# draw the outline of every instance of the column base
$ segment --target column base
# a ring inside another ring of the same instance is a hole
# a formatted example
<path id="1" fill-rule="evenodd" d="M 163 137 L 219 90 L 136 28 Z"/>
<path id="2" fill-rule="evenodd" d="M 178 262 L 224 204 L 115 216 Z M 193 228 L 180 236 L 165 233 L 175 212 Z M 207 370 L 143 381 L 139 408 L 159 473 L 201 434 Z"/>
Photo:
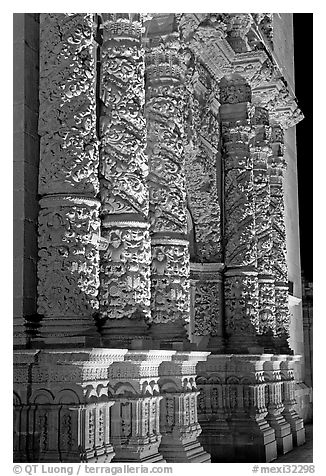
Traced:
<path id="1" fill-rule="evenodd" d="M 299 416 L 294 409 L 290 409 L 292 410 L 285 410 L 282 415 L 285 419 L 290 425 L 291 431 L 293 438 L 293 442 L 294 446 L 300 446 L 304 444 L 305 442 L 305 431 L 303 419 L 299 417 Z"/>
<path id="2" fill-rule="evenodd" d="M 228 426 L 226 422 L 221 422 L 212 420 L 214 421 L 199 421 L 202 431 L 202 432 L 198 438 L 203 447 L 211 456 L 211 463 L 226 462 L 234 462 L 236 457 L 233 445 L 233 439 Z"/>
<path id="3" fill-rule="evenodd" d="M 112 461 L 114 463 L 164 463 L 166 462 L 162 455 L 158 449 L 159 444 L 157 442 L 154 444 L 150 443 L 146 444 L 132 445 L 129 442 L 124 445 L 115 446 L 115 455 Z"/>
<path id="4" fill-rule="evenodd" d="M 237 462 L 271 462 L 277 458 L 277 446 L 275 436 L 275 432 L 263 418 L 256 420 L 244 415 L 240 416 L 232 417 L 230 427 L 233 434 L 233 444 Z"/>
<path id="5" fill-rule="evenodd" d="M 101 335 L 101 342 L 103 347 L 129 348 L 134 349 L 150 348 L 151 339 L 148 333 L 148 326 L 143 318 L 132 318 L 110 319 L 110 318 L 98 324 Z"/>
<path id="6" fill-rule="evenodd" d="M 159 450 L 160 452 L 168 463 L 211 463 L 211 458 L 210 454 L 205 451 L 201 445 L 197 438 L 188 440 L 187 439 L 183 440 L 182 438 L 174 437 L 170 434 L 162 436 L 162 441 Z"/>
<path id="7" fill-rule="evenodd" d="M 290 426 L 281 415 L 273 415 L 271 416 L 267 415 L 266 420 L 269 424 L 275 431 L 275 435 L 277 447 L 278 454 L 282 455 L 285 454 L 293 449 L 293 439 Z"/>
<path id="8" fill-rule="evenodd" d="M 57 348 L 68 347 L 99 347 L 100 340 L 100 336 L 96 329 L 95 321 L 92 320 L 92 317 L 84 317 L 86 318 L 80 317 L 66 317 L 62 318 L 56 317 L 46 317 L 41 320 L 38 335 L 34 338 L 32 340 L 33 347 L 37 346 L 42 348 L 47 347 L 53 347 Z"/>
<path id="9" fill-rule="evenodd" d="M 173 349 L 182 350 L 186 347 L 190 349 L 191 345 L 188 339 L 187 332 L 184 326 L 181 322 L 173 321 L 163 323 L 151 323 L 149 330 L 150 336 L 152 337 L 154 342 L 159 340 L 160 344 L 160 348 L 164 349 Z M 193 343 L 193 347 L 197 348 L 197 346 Z"/>

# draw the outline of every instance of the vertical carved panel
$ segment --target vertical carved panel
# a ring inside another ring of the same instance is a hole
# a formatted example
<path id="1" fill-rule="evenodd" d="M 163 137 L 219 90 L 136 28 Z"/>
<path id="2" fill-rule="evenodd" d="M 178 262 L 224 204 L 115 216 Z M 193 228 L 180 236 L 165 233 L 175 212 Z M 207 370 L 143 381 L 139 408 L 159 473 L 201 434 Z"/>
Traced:
<path id="1" fill-rule="evenodd" d="M 144 98 L 144 51 L 141 45 L 141 23 L 139 14 L 106 14 L 102 15 L 103 25 L 103 41 L 101 57 L 100 98 L 101 103 L 100 134 L 101 139 L 100 158 L 100 193 L 102 205 L 102 219 L 103 235 L 108 241 L 108 249 L 101 253 L 101 275 L 100 308 L 102 317 L 112 319 L 129 318 L 136 313 L 149 319 L 150 309 L 150 247 L 147 221 L 149 204 L 147 183 L 148 165 L 145 153 L 146 135 L 146 126 L 143 114 Z"/>

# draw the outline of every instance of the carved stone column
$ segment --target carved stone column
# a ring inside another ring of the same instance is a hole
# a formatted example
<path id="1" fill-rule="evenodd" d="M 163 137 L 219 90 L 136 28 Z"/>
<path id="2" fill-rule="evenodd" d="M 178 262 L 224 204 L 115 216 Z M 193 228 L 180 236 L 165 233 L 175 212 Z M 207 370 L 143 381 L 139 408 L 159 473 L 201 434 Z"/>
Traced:
<path id="1" fill-rule="evenodd" d="M 190 267 L 191 269 L 192 300 L 190 329 L 191 341 L 196 343 L 201 348 L 209 350 L 220 351 L 223 349 L 224 341 L 223 309 L 222 305 L 223 293 L 223 279 L 222 275 L 223 265 L 219 263 L 191 263 Z"/>
<path id="2" fill-rule="evenodd" d="M 228 349 L 233 352 L 240 353 L 253 352 L 258 343 L 256 335 L 259 328 L 257 260 L 257 244 L 255 232 L 255 215 L 254 192 L 253 163 L 249 147 L 249 142 L 251 127 L 248 117 L 248 104 L 251 99 L 251 92 L 250 87 L 243 78 L 237 75 L 222 79 L 220 83 L 220 114 L 222 125 L 222 134 L 224 173 L 224 260 L 226 265 L 224 291 L 225 297 L 225 318 L 226 332 L 228 339 Z"/>
<path id="3" fill-rule="evenodd" d="M 160 402 L 162 398 L 158 384 L 159 374 L 158 370 L 161 363 L 170 360 L 175 351 L 128 351 L 123 362 L 118 362 L 112 365 L 109 370 L 111 395 L 116 402 L 112 409 L 112 442 L 116 455 L 113 461 L 122 462 L 132 462 L 161 463 L 165 462 L 159 449 L 161 441 L 160 422 Z"/>
<path id="4" fill-rule="evenodd" d="M 66 350 L 16 351 L 14 363 L 14 411 L 16 415 L 15 438 L 16 446 L 15 459 L 20 462 L 22 454 L 25 462 L 110 462 L 114 455 L 111 439 L 111 408 L 114 403 L 109 386 L 108 370 L 112 362 L 123 360 L 126 350 L 95 349 L 91 351 Z"/>
<path id="5" fill-rule="evenodd" d="M 189 256 L 187 230 L 187 219 L 184 146 L 184 71 L 181 47 L 174 14 L 162 14 L 150 21 L 146 31 L 146 102 L 147 132 L 147 151 L 149 158 L 150 226 L 152 250 L 151 283 L 151 334 L 162 341 L 169 344 L 187 339 L 185 325 L 189 320 Z"/>
<path id="6" fill-rule="evenodd" d="M 99 203 L 95 198 L 99 190 L 98 177 L 98 146 L 96 133 L 95 68 L 93 36 L 93 14 L 40 14 L 40 94 L 39 127 L 40 143 L 39 190 L 41 197 L 39 218 L 38 313 L 42 316 L 41 339 L 48 344 L 84 344 L 86 337 L 95 332 L 93 316 L 98 310 L 99 265 L 98 242 L 100 223 L 98 213 Z"/>
<path id="7" fill-rule="evenodd" d="M 285 419 L 282 413 L 284 410 L 282 391 L 282 379 L 280 365 L 283 356 L 273 356 L 270 361 L 266 362 L 264 365 L 264 376 L 267 386 L 266 404 L 268 412 L 266 420 L 275 431 L 278 453 L 280 454 L 284 454 L 293 449 L 293 442 L 290 425 Z"/>
<path id="8" fill-rule="evenodd" d="M 105 342 L 115 341 L 128 343 L 132 337 L 146 335 L 147 324 L 150 314 L 150 246 L 148 226 L 148 192 L 147 183 L 148 165 L 145 153 L 146 135 L 146 123 L 143 115 L 144 97 L 144 52 L 141 45 L 141 23 L 139 14 L 102 14 L 103 42 L 101 50 L 100 103 L 100 136 L 101 140 L 100 161 L 101 214 L 103 235 L 108 244 L 107 249 L 101 252 L 101 261 L 100 314 L 102 327 L 101 331 Z"/>
<path id="9" fill-rule="evenodd" d="M 294 363 L 300 360 L 301 356 L 297 356 L 283 355 L 284 360 L 281 363 L 281 372 L 283 388 L 283 400 L 284 410 L 282 414 L 285 419 L 290 425 L 293 438 L 293 442 L 295 446 L 299 446 L 305 443 L 305 430 L 303 420 L 298 414 L 295 409 L 296 400 L 295 399 L 295 387 L 296 383 L 294 377 Z"/>
<path id="10" fill-rule="evenodd" d="M 159 368 L 159 382 L 160 391 L 163 396 L 161 403 L 160 430 L 162 434 L 162 440 L 159 449 L 167 462 L 200 463 L 210 463 L 210 455 L 204 451 L 198 439 L 201 432 L 200 426 L 198 422 L 197 405 L 197 398 L 199 393 L 196 387 L 196 365 L 199 361 L 206 360 L 208 352 L 178 352 L 172 357 L 172 361 L 162 363 Z"/>
<path id="11" fill-rule="evenodd" d="M 270 203 L 271 199 L 270 190 L 270 179 L 268 171 L 268 161 L 272 155 L 272 151 L 269 143 L 271 130 L 269 126 L 269 122 L 268 111 L 264 108 L 256 106 L 252 110 L 251 114 L 252 130 L 250 144 L 250 151 L 253 162 L 254 186 L 255 224 L 255 229 L 257 241 L 257 260 L 259 300 L 258 304 L 259 320 L 259 341 L 266 351 L 273 350 L 273 337 L 275 337 L 275 282 L 273 274 L 272 249 L 272 224 L 270 214 Z"/>
<path id="12" fill-rule="evenodd" d="M 217 84 L 204 66 L 196 60 L 194 55 L 188 50 L 186 55 L 187 59 L 186 82 L 186 125 L 185 165 L 189 226 L 188 231 L 190 243 L 191 271 L 191 295 L 190 340 L 202 349 L 221 351 L 223 344 L 222 331 L 223 309 L 222 271 L 221 256 L 222 247 L 221 242 L 221 157 L 219 151 L 220 130 L 218 120 Z"/>
<path id="13" fill-rule="evenodd" d="M 271 143 L 273 154 L 269 161 L 270 188 L 271 194 L 270 210 L 272 225 L 272 250 L 273 272 L 275 280 L 275 301 L 276 305 L 275 316 L 276 349 L 281 353 L 289 353 L 290 351 L 288 340 L 289 336 L 289 322 L 290 318 L 289 314 L 288 293 L 288 275 L 286 257 L 286 244 L 284 206 L 283 172 L 286 165 L 284 158 L 284 133 L 281 125 L 274 125 L 272 128 Z"/>

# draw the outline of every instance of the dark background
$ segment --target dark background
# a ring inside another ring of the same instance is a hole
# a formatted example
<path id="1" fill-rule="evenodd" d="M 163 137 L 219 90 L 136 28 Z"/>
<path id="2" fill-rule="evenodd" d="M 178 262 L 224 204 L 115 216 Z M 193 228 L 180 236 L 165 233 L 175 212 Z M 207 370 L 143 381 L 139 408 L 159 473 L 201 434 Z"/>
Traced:
<path id="1" fill-rule="evenodd" d="M 297 141 L 298 176 L 299 206 L 300 242 L 301 264 L 302 270 L 304 277 L 310 281 L 313 280 L 313 199 L 313 138 L 312 127 L 313 121 L 312 117 L 313 89 L 313 13 L 300 13 L 293 15 L 294 35 L 295 86 L 295 91 L 299 106 L 305 117 L 296 127 Z"/>

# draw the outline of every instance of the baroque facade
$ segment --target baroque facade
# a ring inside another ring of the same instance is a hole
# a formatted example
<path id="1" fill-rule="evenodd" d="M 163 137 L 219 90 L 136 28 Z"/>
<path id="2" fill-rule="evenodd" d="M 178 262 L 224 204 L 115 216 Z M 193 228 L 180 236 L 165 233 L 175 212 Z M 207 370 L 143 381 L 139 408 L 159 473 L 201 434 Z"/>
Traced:
<path id="1" fill-rule="evenodd" d="M 291 302 L 288 283 L 295 278 L 291 232 L 288 208 L 297 191 L 288 188 L 287 163 L 292 174 L 295 146 L 294 127 L 302 118 L 291 84 L 293 74 L 286 58 L 293 60 L 293 50 L 281 51 L 282 41 L 291 41 L 291 14 L 120 14 L 102 13 L 52 14 L 15 14 L 17 59 L 15 105 L 25 122 L 15 129 L 15 166 L 21 180 L 16 189 L 17 234 L 24 243 L 16 243 L 14 338 L 14 460 L 24 462 L 168 462 L 271 461 L 305 441 L 303 416 L 306 390 L 303 379 L 302 317 L 299 286 Z"/>

